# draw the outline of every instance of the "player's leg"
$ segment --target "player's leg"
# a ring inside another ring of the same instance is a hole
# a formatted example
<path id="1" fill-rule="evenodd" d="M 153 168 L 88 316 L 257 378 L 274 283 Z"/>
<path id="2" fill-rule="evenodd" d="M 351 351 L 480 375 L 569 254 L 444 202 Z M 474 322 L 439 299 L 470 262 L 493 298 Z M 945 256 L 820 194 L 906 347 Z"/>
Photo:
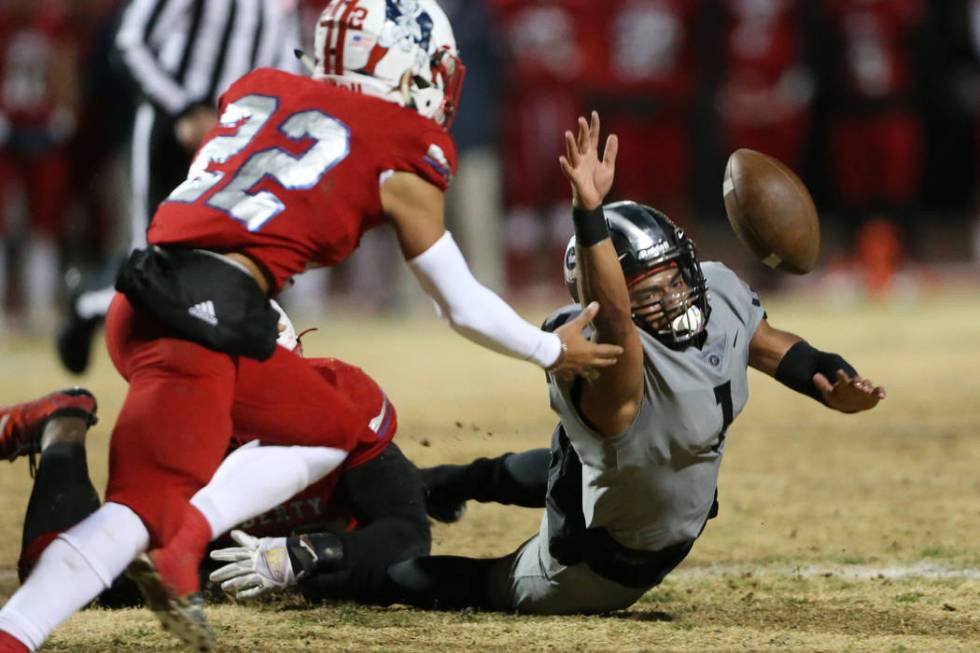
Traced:
<path id="1" fill-rule="evenodd" d="M 85 446 L 85 435 L 89 425 L 88 421 L 79 417 L 58 417 L 49 421 L 43 432 L 40 457 L 24 521 L 21 554 L 18 563 L 19 580 L 24 581 L 44 550 L 56 537 L 96 511 L 102 503 L 89 477 Z"/>
<path id="2" fill-rule="evenodd" d="M 210 480 L 226 453 L 231 435 L 231 407 L 236 371 L 236 360 L 186 340 L 170 337 L 168 329 L 144 315 L 134 312 L 125 297 L 118 295 L 107 316 L 107 342 L 111 358 L 130 385 L 110 442 L 110 476 L 106 500 L 127 506 L 145 522 L 154 550 L 149 554 L 154 564 L 144 557 L 129 572 L 142 590 L 148 607 L 179 637 L 205 647 L 211 642 L 199 599 L 200 580 L 197 571 L 212 533 L 206 521 L 189 503 L 191 497 Z"/>
<path id="3" fill-rule="evenodd" d="M 197 566 L 208 543 L 235 525 L 269 510 L 334 470 L 360 437 L 375 437 L 349 399 L 328 383 L 300 357 L 278 346 L 272 357 L 263 362 L 242 358 L 238 360 L 233 406 L 229 407 L 237 433 L 254 434 L 270 444 L 295 445 L 239 449 L 222 464 L 220 472 L 208 483 L 201 483 L 192 500 L 174 514 L 173 537 L 160 540 L 166 544 L 153 554 L 153 561 L 180 584 L 173 587 L 180 595 L 199 586 Z M 198 396 L 196 402 L 208 401 Z M 193 566 L 184 563 L 194 560 Z"/>
<path id="4" fill-rule="evenodd" d="M 377 441 L 377 436 L 370 428 L 363 411 L 348 396 L 326 380 L 307 360 L 282 347 L 277 347 L 272 357 L 262 362 L 249 359 L 240 359 L 232 415 L 236 434 L 251 434 L 265 444 L 327 447 L 350 451 L 358 441 Z"/>
<path id="5" fill-rule="evenodd" d="M 57 537 L 96 511 L 102 503 L 90 479 L 86 458 L 85 437 L 91 421 L 80 417 L 61 416 L 50 419 L 44 427 L 40 445 L 41 451 L 24 522 L 21 553 L 18 562 L 18 577 L 23 583 L 44 551 Z M 131 607 L 139 604 L 139 594 L 133 584 L 122 576 L 97 599 L 102 607 Z"/>
<path id="6" fill-rule="evenodd" d="M 83 607 L 111 584 L 132 557 L 146 546 L 147 532 L 136 515 L 122 505 L 110 504 L 99 509 L 49 542 L 24 584 L 0 611 L 0 652 L 34 650 L 40 646 L 56 625 Z M 18 410 L 3 410 L 4 436 L 0 442 L 13 451 L 34 451 L 35 444 L 39 449 L 49 431 L 43 426 L 51 416 L 67 415 L 71 420 L 52 425 L 52 435 L 59 434 L 67 443 L 92 420 L 96 405 L 90 394 L 77 391 L 73 393 L 57 393 L 38 401 L 20 405 Z M 85 461 L 71 454 L 63 461 L 50 445 L 43 451 L 36 496 L 31 501 L 39 501 L 58 481 L 57 472 L 78 474 Z M 29 527 L 36 532 L 65 524 L 55 524 L 53 519 L 28 515 Z M 73 504 L 72 510 L 80 512 L 86 506 Z M 84 482 L 76 476 L 76 484 L 84 487 Z M 18 446 L 11 449 L 10 442 L 16 442 Z"/>
<path id="7" fill-rule="evenodd" d="M 343 473 L 333 501 L 349 507 L 357 523 L 356 531 L 307 535 L 307 542 L 315 553 L 315 558 L 305 550 L 298 537 L 289 538 L 288 545 L 295 570 L 302 570 L 307 577 L 300 583 L 304 594 L 310 601 L 351 599 L 372 602 L 384 589 L 386 570 L 391 564 L 428 554 L 431 546 L 430 526 L 425 512 L 424 491 L 419 471 L 394 443 L 389 443 L 385 450 L 372 459 Z"/>
<path id="8" fill-rule="evenodd" d="M 63 151 L 56 150 L 29 160 L 25 167 L 25 189 L 30 219 L 30 231 L 24 261 L 28 313 L 34 320 L 49 318 L 55 306 L 59 271 L 58 244 L 62 234 L 67 185 L 67 160 Z"/>
<path id="9" fill-rule="evenodd" d="M 191 498 L 191 506 L 202 515 L 208 526 L 213 541 L 232 528 L 286 501 L 338 467 L 346 457 L 346 450 L 327 447 L 273 446 L 254 446 L 250 444 L 236 450 L 223 461 L 211 481 Z"/>
<path id="10" fill-rule="evenodd" d="M 551 452 L 544 448 L 518 453 L 508 453 L 496 458 L 481 458 L 464 465 L 443 465 L 422 469 L 422 475 L 426 490 L 426 510 L 431 517 L 447 523 L 455 522 L 462 516 L 466 501 L 473 500 L 534 508 L 544 508 Z"/>

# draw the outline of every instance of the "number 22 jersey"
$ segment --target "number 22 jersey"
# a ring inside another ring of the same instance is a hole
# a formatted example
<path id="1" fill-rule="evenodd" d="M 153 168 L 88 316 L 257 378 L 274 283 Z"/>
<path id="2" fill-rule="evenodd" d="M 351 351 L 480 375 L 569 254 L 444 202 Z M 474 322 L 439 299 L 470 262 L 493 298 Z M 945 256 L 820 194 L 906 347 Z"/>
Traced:
<path id="1" fill-rule="evenodd" d="M 455 172 L 455 149 L 450 135 L 438 124 L 396 104 L 308 78 L 270 69 L 259 69 L 237 80 L 219 100 L 219 123 L 208 135 L 192 162 L 188 178 L 159 206 L 148 232 L 149 244 L 189 246 L 220 252 L 240 251 L 258 262 L 270 276 L 277 291 L 291 277 L 311 267 L 335 265 L 350 256 L 364 232 L 384 222 L 379 187 L 388 174 L 397 170 L 415 174 L 445 191 Z"/>

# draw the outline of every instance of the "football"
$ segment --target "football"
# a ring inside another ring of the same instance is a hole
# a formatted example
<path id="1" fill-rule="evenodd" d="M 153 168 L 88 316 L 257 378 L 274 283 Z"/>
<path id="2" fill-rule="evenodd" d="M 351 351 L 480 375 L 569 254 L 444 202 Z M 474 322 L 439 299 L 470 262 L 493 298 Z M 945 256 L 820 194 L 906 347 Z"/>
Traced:
<path id="1" fill-rule="evenodd" d="M 804 274 L 811 271 L 817 263 L 820 247 L 820 226 L 815 206 L 807 188 L 794 172 L 774 158 L 751 149 L 739 149 L 728 158 L 723 185 L 724 202 L 729 221 L 738 238 L 765 264 L 774 269 L 795 274 Z"/>

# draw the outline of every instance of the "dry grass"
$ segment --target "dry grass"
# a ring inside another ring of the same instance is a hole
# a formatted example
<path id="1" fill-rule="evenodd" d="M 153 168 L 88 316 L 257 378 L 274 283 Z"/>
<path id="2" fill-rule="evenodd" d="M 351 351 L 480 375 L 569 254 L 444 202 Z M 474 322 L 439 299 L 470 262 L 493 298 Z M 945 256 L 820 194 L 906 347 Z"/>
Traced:
<path id="1" fill-rule="evenodd" d="M 980 406 L 979 298 L 959 295 L 917 304 L 838 306 L 773 300 L 766 305 L 774 324 L 803 334 L 822 348 L 843 352 L 861 371 L 886 385 L 890 398 L 874 413 L 851 417 L 834 414 L 756 374 L 751 380 L 752 400 L 731 431 L 720 486 L 721 511 L 683 567 L 630 611 L 606 617 L 546 618 L 365 608 L 349 605 L 310 609 L 292 600 L 251 609 L 227 605 L 210 610 L 225 651 L 443 650 L 922 651 L 980 651 Z M 381 381 L 399 409 L 400 445 L 421 465 L 547 445 L 553 423 L 540 371 L 483 352 L 430 321 L 325 321 L 306 341 L 308 353 L 334 355 L 360 364 Z M 55 634 L 45 651 L 180 651 L 142 610 L 113 613 L 92 610 L 75 617 Z M 477 505 L 458 526 L 435 530 L 435 551 L 487 555 L 506 553 L 535 529 L 539 515 L 532 511 Z M 45 342 L 0 339 L 0 401 L 11 402 L 69 383 Z M 31 486 L 23 462 L 0 473 L 0 533 L 0 596 L 12 591 L 22 512 Z M 124 388 L 103 354 L 84 383 L 99 395 L 103 420 L 91 434 L 90 463 L 98 488 L 105 482 L 105 443 Z M 882 577 L 915 565 L 917 570 L 951 570 L 947 578 L 919 572 L 907 577 Z"/>

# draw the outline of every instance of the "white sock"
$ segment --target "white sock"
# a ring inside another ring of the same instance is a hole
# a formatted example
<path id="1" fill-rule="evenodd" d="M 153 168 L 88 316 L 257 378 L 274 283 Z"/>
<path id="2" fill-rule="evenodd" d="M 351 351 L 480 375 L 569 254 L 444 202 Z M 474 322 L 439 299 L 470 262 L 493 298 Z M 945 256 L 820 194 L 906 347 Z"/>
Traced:
<path id="1" fill-rule="evenodd" d="M 7 289 L 7 268 L 6 243 L 0 238 L 0 314 L 5 314 L 7 309 L 6 305 Z"/>
<path id="2" fill-rule="evenodd" d="M 213 539 L 217 538 L 234 527 L 279 505 L 336 469 L 346 458 L 347 452 L 329 447 L 271 446 L 258 446 L 250 445 L 237 450 L 224 460 L 209 483 L 191 498 L 191 502 L 203 515 L 210 525 Z"/>
<path id="3" fill-rule="evenodd" d="M 57 248 L 54 242 L 48 238 L 35 235 L 27 244 L 25 261 L 26 295 L 28 315 L 33 319 L 43 319 L 49 316 L 54 309 L 59 273 L 59 268 Z"/>
<path id="4" fill-rule="evenodd" d="M 107 503 L 94 513 L 58 537 L 46 548 L 27 580 L 0 611 L 0 629 L 9 633 L 32 650 L 39 648 L 55 627 L 91 602 L 121 574 L 132 560 L 148 546 L 149 534 L 139 517 L 127 507 L 114 503 Z"/>
<path id="5" fill-rule="evenodd" d="M 108 287 L 96 290 L 81 293 L 76 302 L 75 308 L 81 318 L 85 320 L 96 317 L 104 317 L 107 313 L 116 292 L 113 286 Z"/>

